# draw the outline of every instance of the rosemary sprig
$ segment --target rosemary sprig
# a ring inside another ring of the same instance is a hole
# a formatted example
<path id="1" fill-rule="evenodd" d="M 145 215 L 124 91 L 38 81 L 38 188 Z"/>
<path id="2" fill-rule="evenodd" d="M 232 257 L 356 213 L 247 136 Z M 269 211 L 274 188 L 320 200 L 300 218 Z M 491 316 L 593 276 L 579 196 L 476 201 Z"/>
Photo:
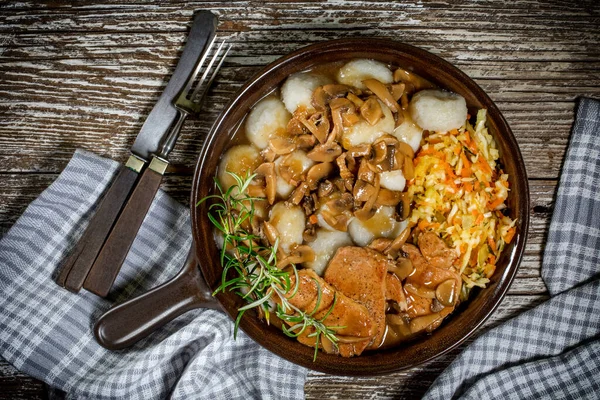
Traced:
<path id="1" fill-rule="evenodd" d="M 220 260 L 223 267 L 221 284 L 212 295 L 229 290 L 237 293 L 249 303 L 240 308 L 234 327 L 234 337 L 236 337 L 240 322 L 245 311 L 255 308 L 268 324 L 271 312 L 275 311 L 275 315 L 284 322 L 282 329 L 285 334 L 291 337 L 297 337 L 305 332 L 310 326 L 315 330 L 307 336 L 315 338 L 315 350 L 313 361 L 316 360 L 319 345 L 324 337 L 337 347 L 336 329 L 340 326 L 327 326 L 324 321 L 332 311 L 337 301 L 335 296 L 330 308 L 324 316 L 318 319 L 314 316 L 321 303 L 321 292 L 319 283 L 315 280 L 318 295 L 315 307 L 311 312 L 303 311 L 291 304 L 287 296 L 292 297 L 296 294 L 299 286 L 298 272 L 294 264 L 291 267 L 296 279 L 293 289 L 289 273 L 277 268 L 277 255 L 278 239 L 273 247 L 260 245 L 260 237 L 252 233 L 251 223 L 255 215 L 254 201 L 264 199 L 251 197 L 247 193 L 247 189 L 256 175 L 247 174 L 244 179 L 235 173 L 228 172 L 235 180 L 236 184 L 225 190 L 215 178 L 218 194 L 205 197 L 198 204 L 211 199 L 208 218 L 223 236 L 223 244 L 220 255 Z M 285 322 L 292 326 L 286 328 Z"/>

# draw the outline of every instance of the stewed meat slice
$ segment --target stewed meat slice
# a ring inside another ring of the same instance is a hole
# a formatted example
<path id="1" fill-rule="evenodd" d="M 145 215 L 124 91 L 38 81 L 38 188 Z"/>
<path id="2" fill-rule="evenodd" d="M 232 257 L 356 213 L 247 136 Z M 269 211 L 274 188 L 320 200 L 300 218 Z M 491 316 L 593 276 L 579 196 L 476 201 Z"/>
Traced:
<path id="1" fill-rule="evenodd" d="M 330 263 L 324 275 L 324 279 L 340 292 L 361 304 L 365 305 L 369 312 L 375 328 L 375 335 L 372 342 L 368 348 L 375 348 L 379 347 L 383 339 L 386 327 L 385 317 L 386 301 L 386 279 L 389 261 L 384 255 L 372 249 L 351 246 L 339 248 Z"/>
<path id="2" fill-rule="evenodd" d="M 322 319 L 325 315 L 324 324 L 330 327 L 339 327 L 334 329 L 339 341 L 336 347 L 322 337 L 320 345 L 326 352 L 337 353 L 345 357 L 349 357 L 360 354 L 372 340 L 375 332 L 370 314 L 366 307 L 338 292 L 311 269 L 298 270 L 299 283 L 297 292 L 288 296 L 289 302 L 300 310 L 309 314 L 313 312 L 313 317 L 318 320 Z M 298 337 L 298 341 L 314 348 L 317 339 L 308 335 L 314 333 L 314 328 L 308 328 Z M 291 275 L 292 288 L 295 288 L 295 276 Z M 319 289 L 321 293 L 318 305 L 319 296 Z M 332 307 L 335 297 L 335 305 Z"/>
<path id="3" fill-rule="evenodd" d="M 418 239 L 418 244 L 422 254 L 431 265 L 441 268 L 450 268 L 457 258 L 457 254 L 455 250 L 448 247 L 438 235 L 432 232 L 427 232 L 420 235 Z"/>

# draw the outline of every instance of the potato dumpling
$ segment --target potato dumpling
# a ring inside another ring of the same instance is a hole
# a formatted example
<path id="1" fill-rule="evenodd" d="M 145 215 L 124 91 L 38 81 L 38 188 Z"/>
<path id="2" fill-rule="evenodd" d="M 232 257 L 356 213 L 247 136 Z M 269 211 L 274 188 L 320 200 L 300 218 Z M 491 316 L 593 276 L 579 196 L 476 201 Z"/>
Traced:
<path id="1" fill-rule="evenodd" d="M 395 123 L 394 116 L 388 107 L 378 100 L 383 112 L 383 118 L 378 121 L 375 125 L 370 125 L 369 123 L 362 119 L 357 123 L 348 128 L 343 135 L 342 144 L 345 150 L 363 143 L 372 143 L 377 139 L 385 134 L 390 134 L 394 131 Z"/>
<path id="2" fill-rule="evenodd" d="M 409 115 L 405 114 L 404 121 L 394 130 L 393 134 L 398 140 L 403 141 L 411 146 L 411 147 L 416 153 L 420 147 L 420 143 L 422 139 L 423 129 L 414 123 L 412 119 Z"/>
<path id="3" fill-rule="evenodd" d="M 418 91 L 413 97 L 409 105 L 409 109 L 411 116 L 415 123 L 423 129 L 438 132 L 444 132 L 460 128 L 465 124 L 468 112 L 465 99 L 461 96 L 457 94 L 440 90 L 433 89 Z"/>
<path id="4" fill-rule="evenodd" d="M 356 87 L 360 89 L 366 89 L 366 86 L 361 82 L 367 79 L 376 79 L 385 84 L 392 83 L 393 81 L 393 75 L 390 69 L 383 63 L 378 61 L 367 59 L 359 59 L 348 62 L 338 72 L 337 78 L 340 83 Z"/>
<path id="5" fill-rule="evenodd" d="M 285 135 L 287 125 L 292 115 L 287 110 L 281 100 L 274 96 L 268 96 L 257 103 L 252 109 L 247 117 L 245 126 L 246 134 L 250 142 L 260 149 L 266 148 L 269 142 L 272 137 Z"/>
<path id="6" fill-rule="evenodd" d="M 283 202 L 277 202 L 271 210 L 269 222 L 276 228 L 279 233 L 279 245 L 285 253 L 289 253 L 294 246 L 303 243 L 303 234 L 305 227 L 305 216 L 303 211 L 300 206 L 290 205 Z"/>
<path id="7" fill-rule="evenodd" d="M 352 245 L 352 241 L 349 234 L 347 232 L 337 231 L 328 231 L 320 229 L 316 234 L 316 239 L 308 244 L 315 253 L 315 260 L 311 262 L 305 262 L 303 265 L 314 270 L 318 275 L 322 276 L 331 258 L 335 253 L 338 248 Z"/>
<path id="8" fill-rule="evenodd" d="M 299 106 L 303 106 L 307 108 L 312 108 L 311 104 L 313 93 L 317 87 L 324 85 L 330 82 L 330 80 L 323 76 L 304 72 L 291 75 L 283 84 L 281 90 L 281 98 L 287 110 L 292 114 Z"/>
<path id="9" fill-rule="evenodd" d="M 400 232 L 400 223 L 394 219 L 394 207 L 388 206 L 380 206 L 374 216 L 366 221 L 362 221 L 354 217 L 348 226 L 348 231 L 354 243 L 360 246 L 366 246 L 371 243 L 373 239 L 381 237 L 390 238 L 396 237 Z"/>
<path id="10" fill-rule="evenodd" d="M 384 171 L 379 174 L 380 178 L 380 186 L 386 189 L 394 191 L 398 191 L 400 192 L 404 190 L 406 182 L 406 180 L 403 174 L 402 170 L 394 170 L 390 171 Z"/>
<path id="11" fill-rule="evenodd" d="M 243 178 L 248 174 L 250 174 L 263 162 L 259 152 L 254 146 L 248 145 L 239 145 L 231 148 L 224 155 L 220 162 L 217 175 L 219 182 L 225 191 L 236 183 L 235 179 L 227 172 L 231 172 Z"/>

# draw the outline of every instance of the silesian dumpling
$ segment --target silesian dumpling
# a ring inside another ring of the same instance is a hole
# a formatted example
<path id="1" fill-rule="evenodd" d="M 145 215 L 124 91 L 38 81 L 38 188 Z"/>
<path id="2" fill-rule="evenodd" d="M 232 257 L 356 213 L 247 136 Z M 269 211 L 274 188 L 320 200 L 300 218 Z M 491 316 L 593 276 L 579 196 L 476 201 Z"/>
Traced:
<path id="1" fill-rule="evenodd" d="M 296 245 L 302 244 L 303 238 L 303 232 L 305 228 L 305 216 L 303 211 L 300 206 L 286 204 L 283 202 L 278 202 L 272 207 L 270 214 L 270 222 L 278 231 L 280 240 L 279 245 L 287 254 Z"/>
<path id="2" fill-rule="evenodd" d="M 292 113 L 300 106 L 311 108 L 312 97 L 313 93 L 317 87 L 331 82 L 329 79 L 321 75 L 312 74 L 312 73 L 301 72 L 291 75 L 284 83 L 281 88 L 281 98 L 287 110 Z"/>
<path id="3" fill-rule="evenodd" d="M 409 107 L 410 113 L 415 123 L 423 129 L 438 132 L 445 132 L 462 127 L 466 121 L 468 112 L 465 99 L 460 95 L 453 93 L 435 89 L 428 89 L 416 93 L 411 100 Z"/>
<path id="4" fill-rule="evenodd" d="M 361 82 L 367 79 L 376 79 L 385 84 L 393 83 L 393 75 L 390 69 L 383 63 L 378 61 L 367 59 L 360 59 L 347 62 L 338 72 L 337 78 L 340 83 L 356 87 L 360 89 L 364 89 L 367 87 Z"/>
<path id="5" fill-rule="evenodd" d="M 257 167 L 263 162 L 259 152 L 254 146 L 248 145 L 239 145 L 229 149 L 221 160 L 218 170 L 218 179 L 224 190 L 226 190 L 237 183 L 235 180 L 228 172 L 234 173 L 240 177 L 244 177 L 248 174 L 252 174 Z"/>
<path id="6" fill-rule="evenodd" d="M 285 134 L 286 128 L 291 116 L 280 99 L 274 96 L 268 96 L 256 104 L 250 112 L 247 118 L 245 127 L 247 136 L 250 142 L 260 149 L 266 148 L 270 139 L 276 136 L 281 136 Z"/>

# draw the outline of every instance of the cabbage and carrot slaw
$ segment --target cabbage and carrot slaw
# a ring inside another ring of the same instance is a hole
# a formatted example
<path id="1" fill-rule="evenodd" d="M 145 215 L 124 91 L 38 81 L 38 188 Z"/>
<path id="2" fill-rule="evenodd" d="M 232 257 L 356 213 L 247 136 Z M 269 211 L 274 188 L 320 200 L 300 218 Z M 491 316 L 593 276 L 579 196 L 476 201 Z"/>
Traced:
<path id="1" fill-rule="evenodd" d="M 461 297 L 464 301 L 474 286 L 485 287 L 496 268 L 496 263 L 504 246 L 512 241 L 516 231 L 515 221 L 503 214 L 502 210 L 507 207 L 505 203 L 510 189 L 507 175 L 497 165 L 499 154 L 494 138 L 489 134 L 486 125 L 486 110 L 479 110 L 474 128 L 468 121 L 461 129 L 445 132 L 433 132 L 423 138 L 422 145 L 414 160 L 415 170 L 415 178 L 409 185 L 408 192 L 414 203 L 410 221 L 422 231 L 433 231 L 442 237 L 459 255 L 455 267 L 461 274 L 463 281 Z"/>

